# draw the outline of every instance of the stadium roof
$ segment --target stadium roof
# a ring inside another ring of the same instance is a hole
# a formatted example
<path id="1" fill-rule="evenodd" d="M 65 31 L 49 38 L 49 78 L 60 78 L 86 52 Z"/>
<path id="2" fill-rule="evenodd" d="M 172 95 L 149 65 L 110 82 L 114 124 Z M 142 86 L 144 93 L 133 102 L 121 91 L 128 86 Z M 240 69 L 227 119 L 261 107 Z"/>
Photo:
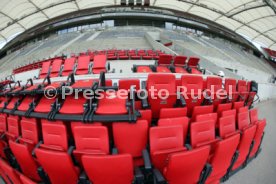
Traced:
<path id="1" fill-rule="evenodd" d="M 276 4 L 275 0 L 151 0 L 150 3 L 151 6 L 176 10 L 189 13 L 208 19 L 224 26 L 248 38 L 249 40 L 260 43 L 268 48 L 276 50 Z M 0 43 L 9 41 L 11 37 L 32 27 L 38 24 L 58 16 L 84 9 L 100 7 L 112 6 L 121 4 L 121 0 L 41 0 L 0 0 Z M 142 0 L 143 3 L 146 0 Z"/>

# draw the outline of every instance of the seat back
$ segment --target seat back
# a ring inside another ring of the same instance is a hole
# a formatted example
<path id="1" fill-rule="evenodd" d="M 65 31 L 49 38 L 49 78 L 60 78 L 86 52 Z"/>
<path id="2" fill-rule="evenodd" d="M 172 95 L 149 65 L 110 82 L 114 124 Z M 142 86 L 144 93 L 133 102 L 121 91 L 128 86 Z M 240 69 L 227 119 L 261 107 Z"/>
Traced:
<path id="1" fill-rule="evenodd" d="M 130 184 L 134 180 L 133 169 L 133 163 L 132 158 L 130 154 L 122 154 L 118 155 L 98 156 L 87 155 L 83 156 L 82 159 L 85 171 L 87 174 L 90 181 L 94 184 L 115 184 L 113 183 L 122 184 Z"/>
<path id="2" fill-rule="evenodd" d="M 193 114 L 192 112 L 191 122 L 194 122 L 196 120 L 196 116 L 206 114 L 213 113 L 213 105 L 210 105 L 206 106 L 197 106 L 193 108 Z"/>
<path id="3" fill-rule="evenodd" d="M 184 108 L 162 108 L 160 111 L 160 119 L 171 118 L 183 117 L 187 116 L 187 109 L 186 107 Z"/>
<path id="4" fill-rule="evenodd" d="M 199 65 L 200 58 L 196 57 L 190 57 L 187 64 L 189 67 L 197 67 L 198 63 Z"/>
<path id="5" fill-rule="evenodd" d="M 141 157 L 142 155 L 142 151 L 146 148 L 147 144 L 148 132 L 149 127 L 148 126 L 148 122 L 145 120 L 139 120 L 135 123 L 131 123 L 133 124 L 127 123 L 113 123 L 113 127 L 112 125 L 113 130 L 114 142 L 115 146 L 118 150 L 119 154 L 123 154 L 127 153 L 132 155 L 132 157 Z"/>
<path id="6" fill-rule="evenodd" d="M 89 70 L 90 58 L 90 56 L 83 55 L 85 56 L 79 56 L 78 59 L 78 63 L 76 73 L 77 75 L 88 74 Z"/>
<path id="7" fill-rule="evenodd" d="M 61 68 L 63 61 L 62 59 L 55 59 L 52 64 L 51 72 L 50 76 L 53 77 L 57 77 L 58 76 L 61 69 Z"/>
<path id="8" fill-rule="evenodd" d="M 27 177 L 21 174 L 20 177 L 20 181 L 21 179 L 22 184 L 35 184 L 37 183 L 33 181 Z"/>
<path id="9" fill-rule="evenodd" d="M 255 109 L 252 109 L 249 111 L 250 115 L 250 120 L 251 124 L 255 124 L 259 121 L 258 116 L 258 112 L 257 108 L 253 108 Z"/>
<path id="10" fill-rule="evenodd" d="M 224 104 L 218 104 L 217 109 L 218 117 L 221 117 L 222 116 L 222 112 L 225 111 L 231 110 L 232 106 L 232 103 L 226 103 Z"/>
<path id="11" fill-rule="evenodd" d="M 235 163 L 232 169 L 233 170 L 237 169 L 238 168 L 243 164 L 247 157 L 249 153 L 251 144 L 252 144 L 253 139 L 255 135 L 256 129 L 256 125 L 252 126 L 248 127 L 250 128 L 246 128 L 243 132 L 238 148 L 239 154 L 238 158 Z"/>
<path id="12" fill-rule="evenodd" d="M 186 64 L 187 58 L 187 56 L 176 56 L 174 59 L 174 65 L 177 66 L 183 66 L 183 68 Z"/>
<path id="13" fill-rule="evenodd" d="M 229 94 L 232 90 L 232 92 L 236 92 L 236 88 L 237 88 L 236 84 L 236 80 L 232 78 L 226 78 L 225 81 L 224 88 L 227 92 Z"/>
<path id="14" fill-rule="evenodd" d="M 242 80 L 238 80 L 237 88 L 238 92 L 248 92 L 248 89 L 246 81 Z"/>
<path id="15" fill-rule="evenodd" d="M 215 150 L 213 155 L 210 161 L 210 163 L 212 166 L 212 170 L 211 174 L 207 180 L 206 183 L 219 183 L 221 178 L 226 174 L 236 150 L 240 140 L 240 134 L 236 134 L 226 139 L 222 140 L 216 144 Z"/>
<path id="16" fill-rule="evenodd" d="M 182 75 L 181 80 L 181 86 L 184 87 L 182 93 L 186 102 L 188 112 L 187 110 L 188 117 L 192 115 L 193 108 L 196 106 L 200 106 L 203 101 L 203 94 L 202 96 L 203 88 L 203 80 L 202 76 L 196 75 Z"/>
<path id="17" fill-rule="evenodd" d="M 250 124 L 249 114 L 248 112 L 244 112 L 242 113 L 238 113 L 238 129 L 240 130 L 244 130 L 242 129 L 247 128 Z"/>
<path id="18" fill-rule="evenodd" d="M 217 113 L 207 113 L 209 114 L 205 114 L 197 115 L 195 121 L 198 122 L 208 121 L 212 121 L 216 128 L 218 127 L 217 124 L 218 118 Z"/>
<path id="19" fill-rule="evenodd" d="M 7 115 L 3 113 L 1 113 L 0 116 L 0 134 L 1 134 L 7 131 Z"/>
<path id="20" fill-rule="evenodd" d="M 71 156 L 65 152 L 61 152 L 43 149 L 36 149 L 35 152 L 38 161 L 42 167 L 43 169 L 47 174 L 52 184 L 76 184 L 78 181 L 79 171 L 74 165 L 71 159 Z"/>
<path id="21" fill-rule="evenodd" d="M 184 143 L 186 142 L 187 134 L 188 134 L 189 122 L 189 118 L 185 117 L 177 117 L 173 118 L 169 118 L 163 119 L 159 119 L 158 124 L 158 126 L 181 126 L 183 129 L 183 133 Z"/>
<path id="22" fill-rule="evenodd" d="M 200 147 L 209 143 L 214 140 L 215 140 L 215 126 L 212 120 L 211 121 L 197 122 L 192 123 L 190 128 L 191 140 L 191 145 L 193 148 Z"/>
<path id="23" fill-rule="evenodd" d="M 149 74 L 148 77 L 147 85 L 147 89 L 149 93 L 148 97 L 149 103 L 151 107 L 153 115 L 153 118 L 157 118 L 159 117 L 160 109 L 163 108 L 169 108 L 174 106 L 175 105 L 177 96 L 176 95 L 176 85 L 175 76 L 171 74 Z M 151 89 L 155 89 L 152 92 Z M 163 97 L 165 98 L 161 98 L 161 96 Z"/>
<path id="24" fill-rule="evenodd" d="M 31 154 L 31 152 L 26 145 L 21 144 L 13 142 L 14 141 L 9 141 L 9 145 L 13 154 L 18 162 L 23 173 L 30 178 L 31 178 L 36 181 L 40 181 L 41 180 L 37 172 L 38 165 L 33 158 Z"/>
<path id="25" fill-rule="evenodd" d="M 229 136 L 234 134 L 236 131 L 236 125 L 235 121 L 236 119 L 234 115 L 227 116 L 219 118 L 219 133 L 220 137 L 224 139 L 225 138 Z"/>
<path id="26" fill-rule="evenodd" d="M 232 116 L 234 116 L 236 120 L 236 109 L 232 109 L 232 110 L 223 111 L 221 114 L 221 117 Z"/>
<path id="27" fill-rule="evenodd" d="M 233 108 L 231 109 L 236 109 L 237 114 L 238 112 L 238 110 L 242 107 L 244 107 L 244 102 L 242 101 L 240 102 L 234 102 L 233 104 Z"/>
<path id="28" fill-rule="evenodd" d="M 68 138 L 67 131 L 66 127 L 63 122 L 59 121 L 53 122 L 49 122 L 48 120 L 44 119 L 42 119 L 42 130 L 43 140 L 43 144 L 40 145 L 42 148 L 59 151 L 67 151 L 68 149 Z"/>
<path id="29" fill-rule="evenodd" d="M 28 118 L 22 117 L 21 124 L 21 135 L 22 135 L 20 139 L 21 143 L 26 143 L 31 145 L 34 146 L 39 142 L 40 138 L 40 122 L 38 122 L 38 119 L 34 118 Z"/>
<path id="30" fill-rule="evenodd" d="M 256 132 L 254 138 L 254 145 L 250 154 L 250 158 L 251 157 L 255 156 L 259 149 L 264 133 L 264 131 L 266 124 L 266 119 L 262 120 L 261 120 L 257 123 L 257 127 Z"/>
<path id="31" fill-rule="evenodd" d="M 67 76 L 71 73 L 72 73 L 74 68 L 76 59 L 75 57 L 70 57 L 72 58 L 67 58 L 64 62 L 63 70 L 62 72 L 62 76 Z"/>
<path id="32" fill-rule="evenodd" d="M 164 54 L 159 56 L 158 65 L 170 65 L 173 59 L 173 56 L 171 55 Z"/>
<path id="33" fill-rule="evenodd" d="M 206 163 L 209 155 L 210 149 L 207 145 L 206 147 L 199 148 L 189 151 L 179 153 L 171 154 L 168 159 L 167 164 L 167 165 L 164 170 L 164 175 L 167 181 L 171 184 L 175 184 L 194 183 L 199 183 L 200 177 Z"/>
<path id="34" fill-rule="evenodd" d="M 108 132 L 107 127 L 101 126 L 86 125 L 81 124 L 77 124 L 77 125 L 72 126 L 72 130 L 74 137 L 76 148 L 77 149 L 73 152 L 76 158 L 80 163 L 81 159 L 81 158 L 84 153 L 91 154 L 109 154 L 109 143 Z"/>
<path id="35" fill-rule="evenodd" d="M 166 163 L 167 158 L 169 154 L 176 152 L 183 151 L 185 150 L 183 144 L 184 146 L 183 130 L 181 126 L 157 126 L 159 127 L 154 127 L 150 128 L 150 153 L 153 165 L 158 169 L 162 171 Z"/>
<path id="36" fill-rule="evenodd" d="M 135 88 L 137 91 L 140 90 L 140 80 L 138 79 L 123 79 L 119 80 L 119 89 L 129 90 L 131 87 L 131 86 L 135 86 Z"/>
<path id="37" fill-rule="evenodd" d="M 219 77 L 212 76 L 208 76 L 206 80 L 206 89 L 210 89 L 209 90 L 213 89 L 215 93 L 216 91 L 217 93 L 217 91 L 222 89 L 222 79 Z"/>
<path id="38" fill-rule="evenodd" d="M 49 71 L 51 64 L 52 61 L 45 61 L 44 63 L 43 61 L 41 72 L 40 70 L 40 74 L 39 78 L 41 79 L 46 77 Z"/>
<path id="39" fill-rule="evenodd" d="M 9 139 L 14 140 L 18 137 L 20 136 L 20 120 L 19 116 L 15 116 L 11 115 L 7 118 L 8 127 L 8 131 L 7 134 L 9 138 Z"/>
<path id="40" fill-rule="evenodd" d="M 96 55 L 95 57 L 94 55 L 94 60 L 92 69 L 92 73 L 95 74 L 100 74 L 102 72 L 106 72 L 106 64 L 107 56 L 105 55 Z"/>
<path id="41" fill-rule="evenodd" d="M 7 180 L 8 184 L 21 184 L 20 178 L 19 177 L 19 173 L 17 173 L 15 169 L 14 169 L 9 165 L 4 160 L 0 159 L 0 166 L 2 174 L 6 176 L 2 177 Z"/>

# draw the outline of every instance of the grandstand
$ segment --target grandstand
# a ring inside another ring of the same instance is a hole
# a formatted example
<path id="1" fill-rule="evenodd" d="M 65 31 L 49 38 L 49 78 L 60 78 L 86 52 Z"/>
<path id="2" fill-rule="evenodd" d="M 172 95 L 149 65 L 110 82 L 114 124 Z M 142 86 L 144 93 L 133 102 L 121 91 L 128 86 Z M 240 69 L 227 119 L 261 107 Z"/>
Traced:
<path id="1" fill-rule="evenodd" d="M 276 4 L 273 0 L 243 1 L 211 1 L 195 0 L 190 1 L 162 0 L 112 0 L 36 1 L 32 0 L 6 1 L 0 2 L 0 158 L 0 183 L 11 184 L 118 184 L 200 184 L 235 183 L 266 184 L 275 183 L 276 162 L 274 158 L 276 150 L 272 145 L 275 138 L 275 131 L 276 84 L 275 49 Z"/>

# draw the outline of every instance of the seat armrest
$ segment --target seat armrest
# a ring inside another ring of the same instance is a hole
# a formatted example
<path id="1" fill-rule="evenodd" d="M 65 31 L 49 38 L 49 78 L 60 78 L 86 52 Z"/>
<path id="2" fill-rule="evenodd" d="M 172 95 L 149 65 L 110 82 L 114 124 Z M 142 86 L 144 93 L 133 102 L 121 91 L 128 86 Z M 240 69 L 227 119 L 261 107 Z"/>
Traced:
<path id="1" fill-rule="evenodd" d="M 144 164 L 145 169 L 147 170 L 151 170 L 152 168 L 152 166 L 150 158 L 149 153 L 147 149 L 144 149 L 142 152 L 143 156 Z"/>
<path id="2" fill-rule="evenodd" d="M 192 150 L 192 146 L 189 144 L 185 144 L 185 146 L 188 150 Z"/>
<path id="3" fill-rule="evenodd" d="M 70 146 L 67 152 L 69 155 L 73 155 L 72 154 L 75 148 L 74 146 Z"/>
<path id="4" fill-rule="evenodd" d="M 35 150 L 40 147 L 40 145 L 44 142 L 40 141 L 35 145 L 35 146 L 33 150 L 32 151 L 32 156 L 35 157 L 36 157 L 35 154 Z"/>
<path id="5" fill-rule="evenodd" d="M 144 176 L 141 171 L 139 167 L 135 167 L 134 169 L 135 175 L 135 183 L 138 184 L 142 184 L 144 180 Z"/>
<path id="6" fill-rule="evenodd" d="M 146 95 L 142 90 L 142 94 L 139 95 L 143 98 L 141 99 L 142 103 L 142 108 L 145 109 L 149 108 L 148 97 L 146 99 L 145 96 Z M 141 88 L 141 89 L 146 90 L 146 81 L 142 81 Z"/>
<path id="7" fill-rule="evenodd" d="M 210 175 L 212 171 L 212 165 L 208 163 L 207 162 L 201 174 L 199 183 L 202 184 L 204 184 L 207 179 Z"/>
<path id="8" fill-rule="evenodd" d="M 182 107 L 186 107 L 186 105 L 187 105 L 185 100 L 183 96 L 184 95 L 179 94 L 177 95 L 181 98 L 179 98 L 180 104 Z"/>
<path id="9" fill-rule="evenodd" d="M 118 153 L 118 149 L 114 147 L 113 149 L 112 147 L 112 155 L 117 155 Z"/>
<path id="10" fill-rule="evenodd" d="M 83 171 L 82 171 L 79 177 L 78 184 L 89 184 L 90 182 L 89 183 L 88 178 L 85 172 Z"/>
<path id="11" fill-rule="evenodd" d="M 156 184 L 167 184 L 166 180 L 165 179 L 162 174 L 161 174 L 159 170 L 155 169 L 153 171 L 154 179 Z"/>

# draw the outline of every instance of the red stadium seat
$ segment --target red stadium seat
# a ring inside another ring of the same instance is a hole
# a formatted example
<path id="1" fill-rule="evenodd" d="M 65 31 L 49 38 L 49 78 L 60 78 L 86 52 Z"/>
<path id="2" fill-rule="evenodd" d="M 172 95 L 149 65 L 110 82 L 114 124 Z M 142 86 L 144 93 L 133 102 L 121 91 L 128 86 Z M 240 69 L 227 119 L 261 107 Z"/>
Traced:
<path id="1" fill-rule="evenodd" d="M 158 126 L 181 126 L 183 129 L 183 134 L 184 142 L 185 144 L 188 133 L 189 123 L 189 119 L 186 117 L 175 117 L 175 118 L 159 119 L 158 124 Z"/>
<path id="2" fill-rule="evenodd" d="M 218 129 L 218 123 L 217 125 L 218 117 L 217 113 L 209 113 L 207 114 L 203 114 L 197 115 L 195 121 L 198 122 L 207 121 L 205 120 L 212 121 L 214 124 L 216 129 L 217 127 Z"/>
<path id="3" fill-rule="evenodd" d="M 227 111 L 232 109 L 232 103 L 228 103 L 224 104 L 218 104 L 216 112 L 218 113 L 218 117 L 221 117 L 222 115 L 222 113 L 223 111 Z"/>
<path id="4" fill-rule="evenodd" d="M 89 69 L 90 71 L 90 56 L 79 56 L 78 59 L 78 63 L 76 71 L 76 75 L 83 75 L 88 74 L 90 73 Z"/>
<path id="5" fill-rule="evenodd" d="M 119 89 L 130 90 L 130 88 L 131 86 L 135 86 L 136 91 L 140 90 L 140 80 L 138 79 L 122 79 L 120 80 L 119 81 Z"/>
<path id="6" fill-rule="evenodd" d="M 238 128 L 240 131 L 244 130 L 246 127 L 247 129 L 250 124 L 249 114 L 248 112 L 244 112 L 242 113 L 238 113 L 238 123 L 237 121 Z"/>
<path id="7" fill-rule="evenodd" d="M 201 58 L 195 57 L 190 57 L 187 63 L 187 65 L 190 69 L 191 67 L 191 73 L 194 74 L 203 74 L 197 69 L 200 59 Z"/>
<path id="8" fill-rule="evenodd" d="M 9 145 L 13 154 L 18 162 L 23 173 L 23 174 L 32 179 L 36 181 L 41 181 L 41 180 L 37 172 L 37 170 L 39 166 L 32 156 L 32 154 L 30 150 L 26 145 L 13 142 L 14 141 L 9 141 Z"/>
<path id="9" fill-rule="evenodd" d="M 27 177 L 21 174 L 20 177 L 20 181 L 21 179 L 22 184 L 38 184 Z"/>
<path id="10" fill-rule="evenodd" d="M 47 61 L 43 62 L 41 71 L 40 72 L 39 78 L 42 79 L 44 78 L 48 75 L 51 64 L 51 61 Z"/>
<path id="11" fill-rule="evenodd" d="M 109 154 L 109 143 L 108 132 L 107 128 L 103 126 L 96 125 L 92 124 L 78 124 L 73 126 L 72 129 L 76 146 L 76 150 L 73 151 L 73 153 L 78 162 L 81 164 L 81 157 L 84 155 L 105 155 Z"/>
<path id="12" fill-rule="evenodd" d="M 260 121 L 258 115 L 258 111 L 255 107 L 253 110 L 252 108 L 249 112 L 250 116 L 250 120 L 251 124 L 256 124 Z"/>
<path id="13" fill-rule="evenodd" d="M 224 116 L 219 119 L 219 136 L 223 139 L 227 138 L 227 137 L 231 136 L 236 133 L 237 133 L 236 128 L 236 123 L 235 121 L 236 119 L 234 115 L 230 116 L 225 116 L 224 118 Z"/>
<path id="14" fill-rule="evenodd" d="M 196 106 L 200 106 L 204 99 L 203 96 L 202 91 L 203 93 L 203 80 L 202 76 L 192 75 L 183 75 L 181 78 L 182 84 L 181 86 L 185 88 L 182 90 L 182 94 L 186 102 L 188 112 L 187 110 L 188 117 L 192 115 L 193 108 Z M 193 98 L 194 97 L 196 98 Z"/>
<path id="15" fill-rule="evenodd" d="M 189 151 L 178 153 L 176 153 L 169 155 L 166 167 L 163 171 L 164 176 L 167 181 L 171 184 L 191 184 L 200 183 L 200 179 L 204 172 L 204 167 L 207 161 L 209 155 L 210 149 L 209 147 L 204 147 L 200 148 Z"/>
<path id="16" fill-rule="evenodd" d="M 181 126 L 161 126 L 157 127 L 154 127 L 150 128 L 150 153 L 153 165 L 156 168 L 160 171 L 162 171 L 166 164 L 167 159 L 169 154 L 185 151 L 186 149 L 184 146 L 183 130 Z"/>
<path id="17" fill-rule="evenodd" d="M 78 178 L 80 173 L 80 170 L 76 167 L 75 167 L 73 163 L 70 155 L 66 152 L 61 152 L 44 149 L 39 149 L 39 148 L 35 150 L 35 153 L 38 161 L 42 167 L 43 169 L 47 174 L 52 184 L 75 184 L 78 182 Z"/>
<path id="18" fill-rule="evenodd" d="M 144 164 L 143 161 L 142 154 L 143 150 L 145 150 L 147 146 L 148 131 L 149 129 L 148 122 L 145 120 L 139 120 L 135 123 L 113 123 L 113 132 L 115 148 L 117 149 L 119 154 L 131 154 L 131 155 L 134 160 L 134 165 L 136 166 L 140 166 Z"/>
<path id="19" fill-rule="evenodd" d="M 239 143 L 240 138 L 240 134 L 237 134 L 232 136 L 217 143 L 214 153 L 212 157 L 209 161 L 212 167 L 212 171 L 205 184 L 220 183 L 220 179 L 227 173 L 227 169 L 228 169 L 231 163 L 233 157 L 236 151 L 237 147 Z"/>
<path id="20" fill-rule="evenodd" d="M 90 181 L 94 184 L 130 184 L 134 181 L 133 163 L 131 155 L 127 154 L 122 154 L 118 155 L 96 156 L 90 155 L 86 155 L 82 157 L 82 161 L 84 166 L 85 171 L 87 174 Z"/>
<path id="21" fill-rule="evenodd" d="M 222 79 L 219 77 L 208 76 L 206 82 L 206 88 L 208 91 L 209 89 L 211 93 L 206 93 L 209 94 L 213 102 L 215 109 L 216 110 L 218 105 L 223 101 L 227 99 L 224 97 L 227 97 L 226 90 L 225 92 L 222 88 Z M 212 92 L 213 90 L 213 94 Z"/>
<path id="22" fill-rule="evenodd" d="M 251 126 L 248 128 L 243 130 L 243 133 L 241 135 L 241 139 L 237 150 L 239 151 L 239 155 L 235 163 L 232 168 L 232 170 L 236 170 L 238 168 L 245 162 L 250 150 L 250 148 L 252 144 L 253 139 L 255 135 L 256 129 L 256 125 L 252 126 Z"/>
<path id="23" fill-rule="evenodd" d="M 64 62 L 63 70 L 62 72 L 62 76 L 69 76 L 69 74 L 74 72 L 75 63 L 76 59 L 75 57 L 70 57 L 72 58 L 67 58 Z"/>
<path id="24" fill-rule="evenodd" d="M 42 130 L 43 140 L 43 144 L 40 145 L 41 148 L 46 149 L 58 151 L 62 151 L 63 152 L 68 150 L 68 136 L 66 127 L 64 123 L 60 121 L 54 122 L 49 122 L 48 120 L 44 119 L 42 119 Z"/>
<path id="25" fill-rule="evenodd" d="M 213 105 L 209 105 L 207 106 L 198 106 L 194 107 L 192 115 L 191 120 L 190 122 L 194 122 L 195 121 L 197 116 L 200 115 L 206 114 L 213 113 Z"/>
<path id="26" fill-rule="evenodd" d="M 149 92 L 148 99 L 153 114 L 153 118 L 157 118 L 159 117 L 160 109 L 163 108 L 173 108 L 176 103 L 177 98 L 176 91 L 176 83 L 175 76 L 171 74 L 149 74 L 148 77 L 147 86 L 148 94 Z M 168 97 L 165 99 L 160 98 L 160 94 L 162 96 L 166 95 Z M 150 91 L 153 87 L 154 91 Z"/>
<path id="27" fill-rule="evenodd" d="M 236 113 L 236 109 L 233 109 L 231 110 L 224 111 L 221 113 L 221 117 L 232 116 L 234 116 L 235 117 L 235 121 L 237 116 Z"/>
<path id="28" fill-rule="evenodd" d="M 9 140 L 11 140 L 15 141 L 20 135 L 20 120 L 19 116 L 15 116 L 11 115 L 7 118 L 8 128 L 8 132 L 7 130 L 6 134 Z"/>
<path id="29" fill-rule="evenodd" d="M 151 68 L 149 67 L 151 66 L 137 66 L 137 73 L 152 73 L 153 72 Z"/>
<path id="30" fill-rule="evenodd" d="M 186 63 L 187 57 L 185 56 L 177 56 L 174 58 L 174 62 L 173 62 L 175 73 L 183 73 L 187 74 L 188 72 L 186 68 Z"/>
<path id="31" fill-rule="evenodd" d="M 172 55 L 164 55 L 166 54 L 162 55 L 159 56 L 158 65 L 156 68 L 156 71 L 160 73 L 171 73 L 170 69 L 168 68 L 171 64 L 173 59 Z"/>
<path id="32" fill-rule="evenodd" d="M 21 184 L 21 182 L 19 176 L 20 175 L 19 172 L 18 172 L 9 165 L 4 160 L 0 159 L 0 167 L 1 171 L 0 173 L 4 175 L 5 176 L 2 176 L 6 183 L 9 184 Z"/>
<path id="33" fill-rule="evenodd" d="M 258 121 L 256 125 L 257 127 L 255 135 L 253 139 L 254 140 L 254 144 L 252 149 L 250 153 L 250 157 L 254 157 L 258 152 L 260 149 L 260 145 L 261 145 L 264 134 L 264 130 L 266 125 L 266 119 Z"/>
<path id="34" fill-rule="evenodd" d="M 228 102 L 236 102 L 238 100 L 239 96 L 239 94 L 236 89 L 237 88 L 236 85 L 236 80 L 231 78 L 226 78 L 225 80 L 224 89 L 226 90 L 228 97 Z"/>
<path id="35" fill-rule="evenodd" d="M 242 80 L 238 80 L 237 89 L 239 93 L 239 98 L 240 96 L 239 100 L 242 101 L 246 102 L 248 98 L 249 92 L 246 81 Z"/>
<path id="36" fill-rule="evenodd" d="M 50 72 L 50 77 L 58 77 L 60 74 L 60 72 L 63 61 L 62 59 L 55 59 L 52 64 L 51 73 Z"/>
<path id="37" fill-rule="evenodd" d="M 165 118 L 172 118 L 183 117 L 187 116 L 187 109 L 186 107 L 184 108 L 162 108 L 160 111 L 160 118 L 164 119 Z"/>
<path id="38" fill-rule="evenodd" d="M 106 55 L 96 55 L 94 58 L 94 60 L 92 68 L 92 73 L 95 74 L 100 74 L 102 72 L 107 72 L 106 66 L 106 62 L 107 58 Z"/>

